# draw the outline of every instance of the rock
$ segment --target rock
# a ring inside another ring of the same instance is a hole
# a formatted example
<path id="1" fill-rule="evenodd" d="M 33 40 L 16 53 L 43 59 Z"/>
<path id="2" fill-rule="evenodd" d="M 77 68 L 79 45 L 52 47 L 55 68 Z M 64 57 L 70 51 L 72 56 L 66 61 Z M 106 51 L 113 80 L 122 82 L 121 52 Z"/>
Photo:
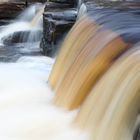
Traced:
<path id="1" fill-rule="evenodd" d="M 100 8 L 100 9 L 104 8 L 108 8 L 122 10 L 122 11 L 129 10 L 136 10 L 136 9 L 138 10 L 140 6 L 140 2 L 136 0 L 131 1 L 127 0 L 125 0 L 125 3 L 124 0 L 112 1 L 114 0 L 110 1 L 112 0 L 104 0 L 106 1 L 100 0 L 93 0 L 95 1 L 91 0 L 83 0 L 82 3 L 84 3 L 87 8 L 88 13 L 89 12 L 93 10 L 95 8 Z"/>
<path id="2" fill-rule="evenodd" d="M 27 31 L 19 31 L 12 34 L 6 37 L 5 37 L 2 39 L 4 44 L 9 45 L 11 45 L 17 43 L 22 43 L 31 42 L 29 43 L 34 42 L 39 42 L 42 36 L 42 31 L 38 30 L 34 31 L 31 31 L 33 32 Z"/>
<path id="3" fill-rule="evenodd" d="M 49 11 L 44 13 L 44 21 L 48 19 L 50 20 L 51 19 L 61 22 L 62 21 L 63 22 L 64 21 L 71 22 L 69 21 L 74 22 L 75 22 L 75 20 L 77 16 L 77 11 L 74 9 L 70 9 L 60 10 L 56 9 L 51 12 L 49 12 Z"/>
<path id="4" fill-rule="evenodd" d="M 8 25 L 9 24 L 13 22 L 15 20 L 10 19 L 12 20 L 2 19 L 0 21 L 0 26 Z"/>
<path id="5" fill-rule="evenodd" d="M 45 7 L 44 12 L 50 11 L 58 9 L 62 9 L 73 8 L 73 6 L 72 5 L 68 3 L 65 3 L 61 4 L 63 3 L 51 2 L 47 2 Z"/>
<path id="6" fill-rule="evenodd" d="M 67 4 L 65 3 L 69 4 L 73 7 L 77 4 L 77 0 L 50 0 L 50 2 L 62 3 L 65 4 L 63 3 Z"/>
<path id="7" fill-rule="evenodd" d="M 91 18 L 97 25 L 101 25 L 100 26 L 116 33 L 126 42 L 129 44 L 136 44 L 140 39 L 140 34 L 137 30 L 139 26 L 140 20 L 139 21 L 140 9 L 140 2 L 136 1 L 125 1 L 127 2 L 119 1 L 107 1 L 107 0 L 103 2 L 102 0 L 99 1 L 95 0 L 96 1 L 89 0 L 85 0 L 83 3 L 86 8 L 85 12 L 86 12 L 90 19 Z"/>
<path id="8" fill-rule="evenodd" d="M 47 1 L 48 0 L 13 0 L 16 2 L 22 2 L 27 3 L 25 2 L 30 3 L 34 3 L 38 2 L 43 3 Z"/>
<path id="9" fill-rule="evenodd" d="M 0 3 L 0 20 L 3 19 L 12 19 L 16 17 L 25 7 L 25 3 L 23 2 L 7 2 L 5 3 Z"/>
<path id="10" fill-rule="evenodd" d="M 77 10 L 73 8 L 70 7 L 72 6 L 68 3 L 64 3 L 52 2 L 48 2 L 46 5 L 44 14 L 43 15 L 43 37 L 41 41 L 40 46 L 42 50 L 42 52 L 46 55 L 52 56 L 56 50 L 57 50 L 59 46 L 58 45 L 63 36 L 68 32 L 75 22 L 77 15 Z"/>
<path id="11" fill-rule="evenodd" d="M 34 3 L 35 2 L 44 2 L 47 0 L 27 0 L 28 4 L 27 2 L 28 5 L 26 5 L 26 0 L 13 0 L 15 1 L 3 2 L 5 3 L 0 3 L 0 20 L 8 19 L 8 20 L 16 18 L 21 12 L 22 11 L 28 6 Z"/>
<path id="12" fill-rule="evenodd" d="M 139 124 L 134 132 L 133 136 L 133 140 L 140 140 L 140 124 Z"/>

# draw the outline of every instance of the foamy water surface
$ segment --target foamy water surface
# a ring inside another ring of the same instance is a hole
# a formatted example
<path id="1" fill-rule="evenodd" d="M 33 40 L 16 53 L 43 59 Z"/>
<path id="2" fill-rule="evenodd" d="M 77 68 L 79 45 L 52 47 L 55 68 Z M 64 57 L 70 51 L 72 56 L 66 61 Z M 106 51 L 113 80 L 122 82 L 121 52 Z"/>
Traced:
<path id="1" fill-rule="evenodd" d="M 7 140 L 47 140 L 83 140 L 87 139 L 86 134 L 77 129 L 73 124 L 73 121 L 78 110 L 72 112 L 64 111 L 64 110 L 53 105 L 53 100 L 54 94 L 49 88 L 47 84 L 47 80 L 53 64 L 54 60 L 50 58 L 41 56 L 31 57 L 24 57 L 26 56 L 20 58 L 17 62 L 13 63 L 0 63 L 0 139 Z"/>

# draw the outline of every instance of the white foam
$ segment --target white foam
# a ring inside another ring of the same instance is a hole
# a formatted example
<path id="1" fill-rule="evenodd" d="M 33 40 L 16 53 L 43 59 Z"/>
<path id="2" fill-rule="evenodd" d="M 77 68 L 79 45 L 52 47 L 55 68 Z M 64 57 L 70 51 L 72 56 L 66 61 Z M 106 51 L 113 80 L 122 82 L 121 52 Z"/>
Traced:
<path id="1" fill-rule="evenodd" d="M 53 105 L 52 101 L 53 101 L 54 94 L 47 85 L 47 79 L 51 70 L 54 60 L 50 58 L 46 57 L 41 57 L 23 57 L 18 60 L 17 63 L 1 63 L 0 66 L 0 139 L 5 140 L 87 140 L 87 135 L 79 130 L 75 129 L 73 125 L 73 120 L 78 111 L 71 112 L 65 111 Z"/>
<path id="2" fill-rule="evenodd" d="M 4 39 L 12 35 L 17 32 L 21 32 L 22 35 L 20 41 L 21 39 L 24 43 L 25 41 L 28 42 L 37 42 L 39 41 L 41 36 L 40 37 L 40 32 L 42 32 L 42 14 L 44 10 L 44 5 L 40 4 L 34 4 L 32 5 L 21 13 L 21 15 L 12 23 L 8 25 L 3 27 L 2 29 L 1 27 L 0 40 L 0 44 L 3 44 L 3 39 Z M 25 30 L 26 32 L 30 32 L 28 38 L 26 38 L 27 34 L 24 34 Z"/>
<path id="3" fill-rule="evenodd" d="M 7 26 L 5 26 L 2 30 L 1 28 L 0 39 L 1 42 L 1 39 L 8 36 L 9 35 L 15 33 L 13 32 L 23 31 L 27 31 L 32 29 L 32 26 L 27 22 L 16 22 L 11 24 Z"/>

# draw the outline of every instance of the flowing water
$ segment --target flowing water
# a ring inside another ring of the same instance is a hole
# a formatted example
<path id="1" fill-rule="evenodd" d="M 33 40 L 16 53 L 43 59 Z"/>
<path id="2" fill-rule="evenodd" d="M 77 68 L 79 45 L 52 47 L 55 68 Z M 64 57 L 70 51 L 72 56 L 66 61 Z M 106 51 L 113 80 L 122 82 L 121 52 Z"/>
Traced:
<path id="1" fill-rule="evenodd" d="M 139 45 L 137 49 L 136 48 L 131 50 L 117 61 L 111 68 L 100 80 L 95 87 L 94 87 L 89 96 L 86 100 L 78 116 L 77 121 L 80 126 L 85 128 L 93 132 L 91 137 L 95 140 L 99 140 L 103 139 L 108 140 L 122 140 L 127 139 L 132 140 L 135 128 L 135 122 L 137 118 L 139 115 L 139 102 L 140 98 L 139 91 L 140 74 L 139 51 Z"/>
<path id="2" fill-rule="evenodd" d="M 139 45 L 135 45 L 140 41 L 140 29 L 139 22 L 140 24 L 139 16 L 130 11 L 129 12 L 117 10 L 101 9 L 101 10 L 97 8 L 88 15 L 82 17 L 75 25 L 64 42 L 63 46 L 57 58 L 48 80 L 49 84 L 56 94 L 53 100 L 56 105 L 69 110 L 77 109 L 80 105 L 80 111 L 75 121 L 78 126 L 90 133 L 90 139 L 95 140 L 122 140 L 126 139 L 133 140 L 136 129 L 140 122 L 136 121 L 139 114 L 139 101 L 140 97 L 139 90 L 140 86 L 139 84 L 140 80 L 139 49 L 140 49 Z"/>
<path id="3" fill-rule="evenodd" d="M 76 128 L 72 123 L 78 111 L 71 111 L 73 112 L 66 111 L 53 105 L 52 100 L 54 97 L 54 93 L 52 92 L 47 84 L 47 81 L 54 62 L 54 59 L 46 57 L 41 55 L 39 47 L 40 36 L 40 32 L 34 32 L 40 30 L 42 35 L 42 14 L 44 7 L 43 5 L 33 5 L 26 10 L 12 23 L 8 25 L 1 28 L 0 33 L 0 41 L 1 45 L 0 50 L 0 139 L 7 140 L 45 140 L 47 139 L 52 140 L 65 139 L 70 140 L 77 139 L 84 140 L 88 137 L 86 133 Z"/>
<path id="4" fill-rule="evenodd" d="M 0 41 L 1 45 L 0 52 L 0 133 L 0 139 L 7 140 L 104 140 L 136 140 L 138 134 L 140 121 L 139 117 L 140 103 L 139 85 L 140 81 L 140 24 L 140 20 L 138 15 L 131 12 L 96 8 L 87 15 L 86 14 L 79 19 L 68 34 L 56 59 L 56 60 L 41 55 L 39 50 L 40 32 L 42 32 L 42 24 L 41 19 L 44 5 L 33 5 L 21 14 L 14 22 L 4 27 L 0 31 Z"/>
<path id="5" fill-rule="evenodd" d="M 44 9 L 44 5 L 39 4 L 36 4 L 32 5 L 28 8 L 16 18 L 14 22 L 8 25 L 4 26 L 0 29 L 0 55 L 0 60 L 5 62 L 6 61 L 14 62 L 16 60 L 20 57 L 26 55 L 41 55 L 40 52 L 39 46 L 41 37 L 42 37 L 42 14 Z"/>

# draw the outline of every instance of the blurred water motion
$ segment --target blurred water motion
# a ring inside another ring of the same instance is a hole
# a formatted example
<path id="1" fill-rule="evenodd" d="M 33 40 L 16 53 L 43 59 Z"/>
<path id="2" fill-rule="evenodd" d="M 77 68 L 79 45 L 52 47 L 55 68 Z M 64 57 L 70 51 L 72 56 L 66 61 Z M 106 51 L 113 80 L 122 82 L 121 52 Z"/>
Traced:
<path id="1" fill-rule="evenodd" d="M 136 124 L 137 117 L 139 117 L 140 99 L 139 89 L 140 85 L 139 86 L 140 80 L 140 48 L 138 45 L 137 48 L 134 48 L 129 51 L 117 60 L 107 72 L 99 81 L 93 89 L 86 100 L 81 109 L 77 119 L 78 124 L 83 128 L 85 128 L 92 132 L 91 134 L 92 139 L 97 140 L 105 139 L 106 140 L 125 140 L 123 139 L 129 140 L 127 139 L 132 140 L 134 132 L 139 124 L 138 120 Z"/>
<path id="2" fill-rule="evenodd" d="M 80 111 L 75 121 L 79 127 L 89 132 L 90 136 L 89 139 L 96 140 L 128 140 L 137 139 L 136 132 L 138 132 L 140 121 L 138 121 L 140 105 L 140 96 L 139 92 L 140 86 L 140 60 L 139 56 L 140 26 L 139 9 L 135 9 L 131 8 L 131 3 L 119 7 L 118 6 L 110 8 L 112 6 L 105 7 L 93 5 L 94 9 L 90 10 L 84 8 L 82 12 L 83 16 L 77 22 L 70 32 L 59 53 L 48 81 L 50 85 L 55 92 L 54 103 L 57 105 L 69 110 L 77 109 L 80 105 Z"/>
<path id="3" fill-rule="evenodd" d="M 83 16 L 75 25 L 69 34 L 63 45 L 62 49 L 59 54 L 49 79 L 50 86 L 56 91 L 56 97 L 55 102 L 57 105 L 64 106 L 69 109 L 73 109 L 79 106 L 83 101 L 90 91 L 91 89 L 116 59 L 128 49 L 130 48 L 140 40 L 140 24 L 139 26 L 140 21 L 139 16 L 132 13 L 127 13 L 126 11 L 122 11 L 106 9 L 101 9 L 103 10 L 97 8 L 89 12 L 88 16 Z M 74 37 L 78 34 L 78 38 Z"/>
<path id="4" fill-rule="evenodd" d="M 14 22 L 8 25 L 4 26 L 1 27 L 0 32 L 0 61 L 7 62 L 14 62 L 19 58 L 22 56 L 29 55 L 41 55 L 39 46 L 42 35 L 42 14 L 44 9 L 44 5 L 40 4 L 33 4 L 20 14 L 14 21 Z"/>
<path id="5" fill-rule="evenodd" d="M 115 4 L 111 1 L 103 3 L 98 1 L 99 6 L 91 0 L 86 3 L 83 7 L 85 9 L 79 8 L 81 12 L 78 20 L 67 36 L 57 57 L 54 66 L 52 58 L 42 57 L 22 57 L 15 63 L 0 64 L 1 67 L 0 72 L 0 105 L 0 138 L 6 140 L 18 140 L 20 139 L 25 140 L 29 139 L 40 140 L 109 140 L 137 140 L 139 136 L 140 117 L 139 113 L 140 107 L 140 26 L 139 9 L 131 7 L 135 7 L 139 6 L 130 2 L 125 3 L 121 2 L 115 2 Z M 39 23 L 42 8 L 32 22 L 29 22 L 31 26 L 35 23 L 41 27 Z M 8 33 L 5 29 L 0 36 L 5 36 L 9 35 L 9 31 L 13 33 L 13 24 L 8 26 Z M 19 50 L 25 53 L 31 52 L 36 48 L 30 47 L 24 47 Z M 31 18 L 34 11 L 34 6 L 33 9 L 29 9 Z M 23 16 L 27 21 L 30 21 L 30 17 L 26 18 Z M 24 29 L 30 28 L 28 25 Z M 48 85 L 45 84 L 48 79 Z M 10 70 L 8 73 L 6 69 Z M 89 5 L 91 9 L 89 10 Z M 53 69 L 51 69 L 53 64 Z"/>

